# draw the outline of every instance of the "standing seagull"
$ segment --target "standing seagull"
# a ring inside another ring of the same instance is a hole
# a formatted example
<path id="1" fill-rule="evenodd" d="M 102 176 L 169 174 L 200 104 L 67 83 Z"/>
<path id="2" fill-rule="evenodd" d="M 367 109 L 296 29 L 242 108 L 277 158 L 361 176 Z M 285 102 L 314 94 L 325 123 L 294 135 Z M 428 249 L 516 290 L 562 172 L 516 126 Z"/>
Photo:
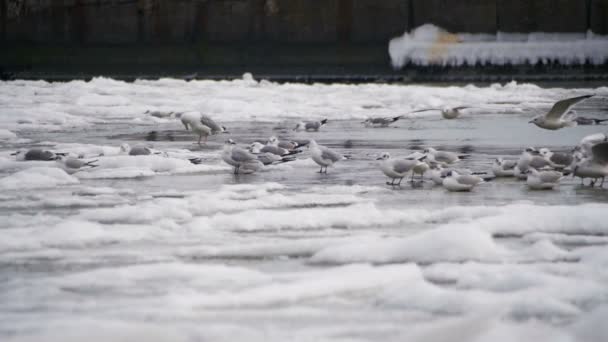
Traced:
<path id="1" fill-rule="evenodd" d="M 567 118 L 566 115 L 572 106 L 579 102 L 591 97 L 595 95 L 585 95 L 561 100 L 555 103 L 551 109 L 544 115 L 538 116 L 534 118 L 528 123 L 532 123 L 541 128 L 551 130 L 557 130 L 566 127 L 572 127 L 578 124 L 570 117 Z"/>
<path id="2" fill-rule="evenodd" d="M 362 122 L 366 127 L 386 127 L 404 117 L 402 116 L 398 116 L 396 117 L 391 117 L 369 118 Z"/>
<path id="3" fill-rule="evenodd" d="M 180 119 L 186 130 L 190 129 L 198 135 L 198 145 L 201 145 L 201 140 L 204 135 L 205 137 L 205 144 L 209 135 L 211 135 L 226 132 L 226 128 L 222 126 L 217 123 L 212 119 L 206 115 L 201 114 L 198 112 L 189 112 L 181 115 Z"/>
<path id="4" fill-rule="evenodd" d="M 600 186 L 602 188 L 606 176 L 608 176 L 608 142 L 603 142 L 598 144 L 597 144 L 591 148 L 592 156 L 584 159 L 576 163 L 573 170 L 573 176 L 577 176 L 583 179 L 585 178 L 602 179 Z M 592 181 L 591 185 L 594 187 L 595 181 Z"/>
<path id="5" fill-rule="evenodd" d="M 323 125 L 327 123 L 328 119 L 324 119 L 320 121 L 304 121 L 297 123 L 296 127 L 292 130 L 297 131 L 319 131 L 319 130 Z"/>
<path id="6" fill-rule="evenodd" d="M 391 179 L 391 182 L 386 182 L 387 185 L 400 185 L 402 180 L 412 169 L 419 162 L 418 160 L 398 159 L 391 159 L 389 152 L 384 152 L 381 157 L 376 160 L 381 160 L 380 164 L 380 168 L 387 177 Z M 395 184 L 395 180 L 399 179 L 399 183 Z"/>
<path id="7" fill-rule="evenodd" d="M 231 138 L 225 143 L 222 155 L 222 159 L 228 164 L 235 167 L 234 174 L 238 174 L 239 172 L 246 173 L 252 173 L 263 167 L 263 163 L 259 161 L 257 157 L 246 150 L 235 145 L 235 143 Z"/>
<path id="8" fill-rule="evenodd" d="M 323 168 L 325 168 L 324 173 L 327 173 L 327 167 L 332 165 L 345 157 L 336 152 L 324 146 L 317 144 L 315 140 L 311 140 L 309 144 L 311 151 L 311 157 L 317 164 L 321 166 L 319 173 L 323 173 Z"/>

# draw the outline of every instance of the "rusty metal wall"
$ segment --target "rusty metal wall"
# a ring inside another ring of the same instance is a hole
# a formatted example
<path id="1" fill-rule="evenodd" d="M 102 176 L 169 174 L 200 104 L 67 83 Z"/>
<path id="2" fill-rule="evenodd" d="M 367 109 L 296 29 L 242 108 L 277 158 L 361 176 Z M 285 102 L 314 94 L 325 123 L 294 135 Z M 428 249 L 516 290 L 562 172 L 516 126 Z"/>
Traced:
<path id="1" fill-rule="evenodd" d="M 96 44 L 183 43 L 202 41 L 217 43 L 228 43 L 245 41 L 293 44 L 320 43 L 374 43 L 385 42 L 407 30 L 425 23 L 433 23 L 455 32 L 529 32 L 534 31 L 557 32 L 583 32 L 590 29 L 599 34 L 608 34 L 608 0 L 350 0 L 0 0 L 0 39 L 13 42 Z"/>

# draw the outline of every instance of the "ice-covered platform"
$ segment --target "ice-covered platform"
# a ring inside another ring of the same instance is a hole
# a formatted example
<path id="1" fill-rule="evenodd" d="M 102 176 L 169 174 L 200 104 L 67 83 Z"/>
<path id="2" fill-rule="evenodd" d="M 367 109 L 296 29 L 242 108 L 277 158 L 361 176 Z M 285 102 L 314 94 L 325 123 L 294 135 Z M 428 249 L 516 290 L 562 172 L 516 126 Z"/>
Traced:
<path id="1" fill-rule="evenodd" d="M 515 33 L 480 34 L 460 33 L 451 33 L 431 24 L 425 24 L 390 41 L 388 48 L 392 64 L 396 68 L 401 68 L 407 65 L 430 66 L 531 65 L 602 65 L 608 63 L 608 37 L 593 34 L 593 32 L 581 33 L 547 33 L 539 32 L 523 34 Z"/>

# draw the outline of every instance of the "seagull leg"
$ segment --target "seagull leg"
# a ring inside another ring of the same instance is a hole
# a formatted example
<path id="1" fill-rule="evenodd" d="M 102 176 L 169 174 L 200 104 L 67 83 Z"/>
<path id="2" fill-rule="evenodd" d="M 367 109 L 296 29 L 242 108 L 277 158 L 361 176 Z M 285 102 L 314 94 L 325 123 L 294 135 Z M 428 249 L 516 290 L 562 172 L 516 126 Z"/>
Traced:
<path id="1" fill-rule="evenodd" d="M 605 175 L 604 177 L 603 175 L 602 180 L 599 186 L 602 188 L 603 188 L 603 186 L 605 179 Z"/>
<path id="2" fill-rule="evenodd" d="M 198 143 L 199 146 L 202 146 L 201 143 L 202 134 L 199 134 Z"/>
<path id="3" fill-rule="evenodd" d="M 398 181 L 397 185 L 400 186 L 402 181 L 404 177 L 400 177 L 399 182 Z"/>
<path id="4" fill-rule="evenodd" d="M 323 167 L 324 166 L 321 166 L 320 171 L 317 173 L 322 173 Z"/>

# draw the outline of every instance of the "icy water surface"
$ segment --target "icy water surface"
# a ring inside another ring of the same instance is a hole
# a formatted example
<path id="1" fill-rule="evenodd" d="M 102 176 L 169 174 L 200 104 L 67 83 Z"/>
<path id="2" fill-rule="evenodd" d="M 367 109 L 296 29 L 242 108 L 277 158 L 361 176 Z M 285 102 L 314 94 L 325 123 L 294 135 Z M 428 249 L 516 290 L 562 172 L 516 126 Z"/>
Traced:
<path id="1" fill-rule="evenodd" d="M 531 85 L 444 87 L 363 85 L 281 85 L 250 80 L 223 82 L 142 81 L 131 84 L 101 78 L 88 83 L 0 82 L 0 138 L 0 340 L 89 341 L 125 340 L 174 341 L 312 341 L 506 341 L 539 339 L 563 341 L 606 341 L 608 312 L 608 189 L 581 187 L 579 181 L 567 177 L 556 191 L 531 191 L 515 179 L 499 179 L 481 185 L 470 193 L 450 193 L 428 181 L 391 189 L 377 166 L 376 158 L 385 150 L 398 157 L 428 146 L 469 154 L 459 166 L 487 172 L 495 157 L 516 158 L 524 147 L 533 146 L 568 151 L 585 135 L 607 131 L 605 126 L 576 127 L 555 132 L 543 131 L 526 122 L 559 98 L 589 93 L 598 95 L 576 108 L 579 115 L 605 118 L 608 114 L 607 89 L 544 89 Z M 235 176 L 219 157 L 223 141 L 229 137 L 243 144 L 271 136 L 301 140 L 314 139 L 350 157 L 322 176 L 306 150 L 293 162 L 269 167 L 256 174 Z M 199 110 L 222 120 L 231 133 L 213 137 L 200 149 L 176 118 L 158 119 L 142 113 L 147 109 Z M 53 162 L 17 162 L 10 152 L 33 145 L 98 160 L 99 168 L 68 175 Z M 365 129 L 360 120 L 369 115 L 399 115 L 418 108 L 463 104 L 476 106 L 458 120 L 444 121 L 435 113 L 402 119 L 393 128 Z M 118 146 L 123 143 L 152 145 L 164 155 L 131 157 L 120 154 Z M 329 118 L 329 123 L 318 133 L 297 133 L 290 130 L 300 118 Z M 201 165 L 190 164 L 188 157 L 202 157 Z"/>

